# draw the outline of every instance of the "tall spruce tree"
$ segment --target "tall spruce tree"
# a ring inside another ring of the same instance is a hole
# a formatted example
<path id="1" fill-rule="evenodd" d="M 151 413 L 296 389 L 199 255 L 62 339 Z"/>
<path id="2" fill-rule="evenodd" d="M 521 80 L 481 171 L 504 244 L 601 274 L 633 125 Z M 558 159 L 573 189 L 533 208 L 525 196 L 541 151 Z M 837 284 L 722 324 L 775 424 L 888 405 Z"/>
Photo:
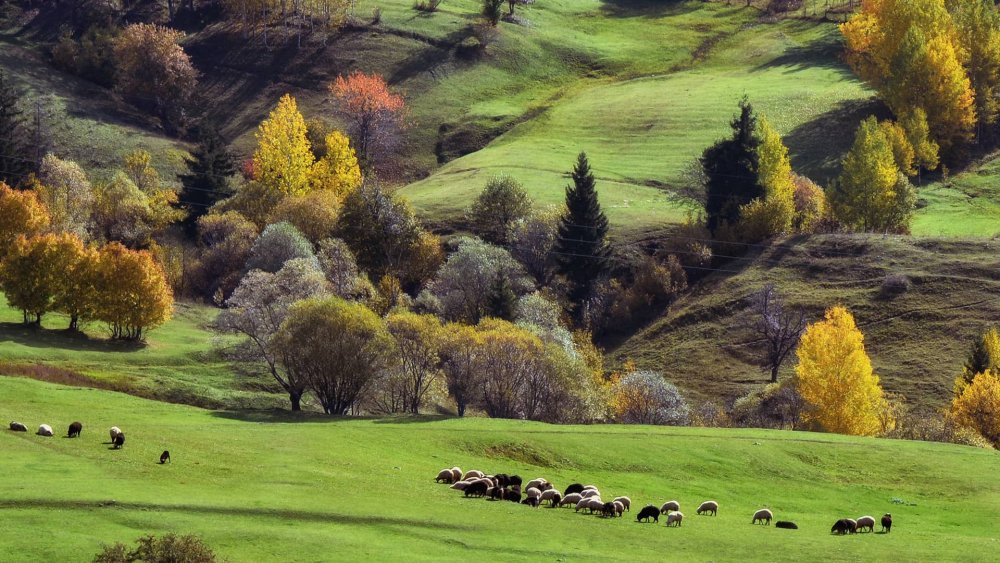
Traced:
<path id="1" fill-rule="evenodd" d="M 197 219 L 206 213 L 212 204 L 227 197 L 232 193 L 228 183 L 228 177 L 236 173 L 235 161 L 218 132 L 214 128 L 206 127 L 200 133 L 198 146 L 186 162 L 189 173 L 180 177 L 182 184 L 178 206 L 188 213 L 182 223 L 189 236 L 194 234 Z"/>
<path id="2" fill-rule="evenodd" d="M 515 314 L 517 303 L 517 297 L 507 276 L 500 273 L 492 285 L 490 291 L 486 305 L 487 310 L 486 312 L 487 316 L 501 319 L 509 321 L 513 321 Z"/>
<path id="3" fill-rule="evenodd" d="M 708 228 L 714 233 L 723 225 L 735 225 L 739 218 L 740 206 L 747 204 L 756 198 L 765 196 L 758 177 L 759 161 L 757 149 L 761 142 L 757 129 L 757 119 L 749 101 L 745 96 L 739 104 L 740 112 L 731 123 L 733 132 L 730 138 L 721 140 L 703 152 L 701 163 L 707 179 L 705 209 Z"/>
<path id="4" fill-rule="evenodd" d="M 21 105 L 21 97 L 0 67 L 0 180 L 12 186 L 17 185 L 31 169 L 31 156 L 28 144 L 29 135 L 24 111 Z"/>
<path id="5" fill-rule="evenodd" d="M 609 249 L 605 238 L 608 230 L 608 221 L 601 208 L 595 188 L 595 180 L 585 153 L 580 154 L 572 173 L 573 185 L 566 188 L 566 210 L 560 220 L 555 250 L 559 271 L 565 275 L 572 285 L 569 297 L 575 302 L 580 302 L 590 291 L 595 279 L 605 270 Z"/>

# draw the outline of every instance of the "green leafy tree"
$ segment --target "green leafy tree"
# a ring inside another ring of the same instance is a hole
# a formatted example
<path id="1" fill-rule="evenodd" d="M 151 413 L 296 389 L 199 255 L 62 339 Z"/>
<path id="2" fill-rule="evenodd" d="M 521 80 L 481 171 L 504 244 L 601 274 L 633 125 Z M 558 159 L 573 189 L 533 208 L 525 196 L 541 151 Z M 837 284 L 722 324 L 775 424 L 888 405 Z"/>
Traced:
<path id="1" fill-rule="evenodd" d="M 490 178 L 469 211 L 469 219 L 472 224 L 472 229 L 485 240 L 494 244 L 507 245 L 511 233 L 511 229 L 515 222 L 525 219 L 531 211 L 532 201 L 520 183 L 511 176 L 503 174 Z"/>
<path id="2" fill-rule="evenodd" d="M 565 275 L 572 285 L 570 296 L 576 302 L 581 301 L 590 291 L 594 281 L 605 269 L 610 250 L 606 238 L 608 227 L 608 221 L 601 208 L 595 185 L 595 180 L 585 153 L 580 153 L 572 173 L 573 184 L 566 187 L 566 209 L 560 220 L 557 240 L 554 252 L 557 257 L 560 272 Z"/>

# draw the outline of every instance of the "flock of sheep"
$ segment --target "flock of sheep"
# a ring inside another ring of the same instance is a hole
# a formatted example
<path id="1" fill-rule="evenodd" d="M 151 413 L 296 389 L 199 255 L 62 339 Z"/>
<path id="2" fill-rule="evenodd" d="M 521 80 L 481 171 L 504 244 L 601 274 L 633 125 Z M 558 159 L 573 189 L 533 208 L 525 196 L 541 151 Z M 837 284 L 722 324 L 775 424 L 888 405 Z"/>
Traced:
<path id="1" fill-rule="evenodd" d="M 117 426 L 113 426 L 109 429 L 110 439 L 114 449 L 119 449 L 125 444 L 125 435 Z M 82 432 L 83 426 L 81 422 L 75 421 L 68 426 L 67 438 L 76 438 L 80 436 Z M 47 424 L 40 424 L 36 434 L 45 437 L 51 437 L 55 435 L 51 426 Z M 29 428 L 24 424 L 13 420 L 9 425 L 10 431 L 21 432 L 27 432 Z"/>
<path id="2" fill-rule="evenodd" d="M 524 484 L 521 476 L 504 474 L 488 475 L 478 469 L 463 473 L 459 467 L 441 469 L 435 478 L 436 482 L 450 484 L 451 488 L 463 492 L 466 497 L 482 497 L 492 500 L 505 500 L 528 505 L 536 508 L 548 500 L 550 508 L 565 507 L 575 507 L 575 511 L 587 510 L 591 514 L 598 514 L 603 517 L 621 517 L 625 511 L 630 511 L 631 499 L 626 496 L 619 496 L 608 502 L 602 500 L 600 491 L 595 485 L 572 484 L 561 493 L 545 478 L 536 478 Z M 671 500 L 659 506 L 648 505 L 641 509 L 637 516 L 637 522 L 658 522 L 660 515 L 666 515 L 666 526 L 680 527 L 684 518 L 679 501 Z M 856 519 L 845 518 L 837 520 L 830 532 L 842 534 L 864 531 L 874 532 L 875 518 L 870 516 L 863 516 Z M 773 518 L 772 510 L 763 508 L 753 513 L 751 524 L 770 525 Z M 697 514 L 716 515 L 719 507 L 718 502 L 710 500 L 701 503 L 696 510 Z M 886 513 L 881 519 L 883 533 L 890 532 L 892 523 L 891 514 Z M 799 529 L 793 521 L 776 521 L 775 527 L 787 529 Z"/>

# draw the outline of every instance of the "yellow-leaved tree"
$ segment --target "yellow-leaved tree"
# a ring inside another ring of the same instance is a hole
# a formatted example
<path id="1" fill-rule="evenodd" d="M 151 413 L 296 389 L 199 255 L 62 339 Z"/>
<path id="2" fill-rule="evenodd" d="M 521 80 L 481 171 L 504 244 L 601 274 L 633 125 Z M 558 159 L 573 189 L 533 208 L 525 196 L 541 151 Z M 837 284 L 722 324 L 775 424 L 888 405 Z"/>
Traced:
<path id="1" fill-rule="evenodd" d="M 84 248 L 76 234 L 64 233 L 56 234 L 48 233 L 28 238 L 22 235 L 14 243 L 0 265 L 0 281 L 8 302 L 12 307 L 22 310 L 25 323 L 40 324 L 44 314 L 56 309 L 56 299 L 73 274 L 73 267 Z"/>
<path id="2" fill-rule="evenodd" d="M 95 309 L 95 318 L 108 324 L 113 338 L 128 340 L 141 340 L 145 332 L 160 325 L 171 318 L 173 303 L 173 295 L 162 268 L 148 251 L 133 251 L 119 243 L 113 242 L 101 248 L 96 278 L 97 302 Z"/>
<path id="3" fill-rule="evenodd" d="M 874 435 L 892 428 L 895 421 L 885 419 L 888 405 L 864 346 L 864 337 L 850 312 L 844 306 L 834 306 L 827 310 L 824 319 L 809 325 L 801 338 L 797 352 L 799 362 L 796 368 L 796 386 L 807 406 L 802 418 L 805 422 L 829 432 L 853 435 Z"/>
<path id="4" fill-rule="evenodd" d="M 995 327 L 991 327 L 974 339 L 969 355 L 963 367 L 962 374 L 955 379 L 954 392 L 956 397 L 960 396 L 977 375 L 984 372 L 991 371 L 995 374 L 1000 374 L 1000 331 Z"/>
<path id="5" fill-rule="evenodd" d="M 20 191 L 12 189 L 4 182 L 0 180 L 0 260 L 7 254 L 19 236 L 23 235 L 27 237 L 40 233 L 49 227 L 50 221 L 49 213 L 34 191 Z"/>
<path id="6" fill-rule="evenodd" d="M 975 376 L 971 383 L 965 387 L 961 394 L 952 401 L 951 413 L 957 423 L 975 430 L 995 445 L 1000 448 L 1000 378 L 994 370 L 988 370 Z"/>
<path id="7" fill-rule="evenodd" d="M 794 199 L 795 187 L 787 148 L 784 144 L 780 135 L 764 116 L 759 116 L 757 124 L 757 133 L 761 141 L 756 150 L 759 160 L 758 181 L 764 189 L 764 196 L 742 206 L 740 213 L 743 233 L 748 239 L 759 240 L 791 231 L 796 208 Z"/>
<path id="8" fill-rule="evenodd" d="M 291 95 L 285 94 L 268 116 L 260 125 L 255 135 L 258 145 L 253 157 L 254 179 L 267 188 L 288 195 L 300 195 L 306 193 L 309 189 L 310 174 L 315 158 L 310 148 L 305 121 L 302 115 L 298 110 L 296 101 Z"/>
<path id="9" fill-rule="evenodd" d="M 360 186 L 362 179 L 357 157 L 348 137 L 339 131 L 333 131 L 325 137 L 326 154 L 313 165 L 310 177 L 310 184 L 313 190 L 329 190 L 341 198 L 348 192 Z"/>

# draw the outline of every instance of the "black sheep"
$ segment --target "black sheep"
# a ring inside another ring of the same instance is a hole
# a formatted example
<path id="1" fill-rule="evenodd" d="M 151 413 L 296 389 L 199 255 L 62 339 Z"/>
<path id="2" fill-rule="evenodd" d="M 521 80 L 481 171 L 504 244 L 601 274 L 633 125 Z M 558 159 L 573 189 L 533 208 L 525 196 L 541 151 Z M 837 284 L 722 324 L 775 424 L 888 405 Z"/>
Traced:
<path id="1" fill-rule="evenodd" d="M 884 514 L 881 519 L 882 533 L 889 533 L 891 530 L 892 522 L 892 518 L 890 513 Z"/>
<path id="2" fill-rule="evenodd" d="M 505 488 L 509 485 L 509 476 L 506 474 L 500 473 L 502 474 L 495 475 L 494 478 L 496 482 L 498 487 Z"/>
<path id="3" fill-rule="evenodd" d="M 125 437 L 124 433 L 118 433 L 113 440 L 113 445 L 114 449 L 119 449 L 123 446 L 125 441 Z"/>
<path id="4" fill-rule="evenodd" d="M 551 507 L 554 508 L 558 507 L 562 499 L 562 497 L 557 491 L 551 498 Z"/>
<path id="5" fill-rule="evenodd" d="M 849 519 L 839 519 L 835 523 L 831 529 L 831 533 L 836 533 L 842 535 L 849 533 L 853 534 L 856 530 L 856 523 L 854 523 Z"/>
<path id="6" fill-rule="evenodd" d="M 489 491 L 489 495 L 492 500 L 502 500 L 507 489 L 503 487 L 494 487 Z"/>
<path id="7" fill-rule="evenodd" d="M 521 503 L 532 507 L 537 508 L 539 504 L 539 501 L 537 497 L 528 497 L 521 501 Z"/>
<path id="8" fill-rule="evenodd" d="M 515 502 L 520 502 L 522 496 L 519 488 L 513 488 L 506 491 L 504 495 L 504 500 Z"/>
<path id="9" fill-rule="evenodd" d="M 27 432 L 27 426 L 20 422 L 12 421 L 9 426 L 11 431 L 20 432 Z"/>
<path id="10" fill-rule="evenodd" d="M 465 488 L 464 493 L 466 497 L 475 496 L 485 496 L 487 493 L 488 486 L 486 481 L 477 481 L 472 483 Z"/>
<path id="11" fill-rule="evenodd" d="M 515 486 L 520 487 L 522 484 L 522 478 L 518 475 L 512 475 L 508 477 L 508 486 Z"/>
<path id="12" fill-rule="evenodd" d="M 82 431 L 82 423 L 78 422 L 74 422 L 69 426 L 68 433 L 69 438 L 79 437 Z"/>
<path id="13" fill-rule="evenodd" d="M 658 517 L 660 513 L 658 507 L 651 505 L 647 505 L 641 510 L 637 516 L 637 522 L 644 521 L 648 521 L 649 518 L 652 518 L 654 522 L 658 523 Z"/>
<path id="14" fill-rule="evenodd" d="M 602 517 L 614 517 L 616 513 L 615 506 L 613 502 L 607 502 L 603 504 L 602 511 Z"/>
<path id="15" fill-rule="evenodd" d="M 777 521 L 774 526 L 778 528 L 789 529 L 798 529 L 797 525 L 793 522 L 787 521 Z"/>
<path id="16" fill-rule="evenodd" d="M 575 493 L 580 493 L 583 491 L 584 487 L 581 483 L 574 483 L 567 487 L 562 495 L 565 496 Z"/>
<path id="17" fill-rule="evenodd" d="M 165 450 L 161 455 L 160 458 L 160 464 L 164 464 L 168 462 L 170 462 L 170 452 Z"/>

